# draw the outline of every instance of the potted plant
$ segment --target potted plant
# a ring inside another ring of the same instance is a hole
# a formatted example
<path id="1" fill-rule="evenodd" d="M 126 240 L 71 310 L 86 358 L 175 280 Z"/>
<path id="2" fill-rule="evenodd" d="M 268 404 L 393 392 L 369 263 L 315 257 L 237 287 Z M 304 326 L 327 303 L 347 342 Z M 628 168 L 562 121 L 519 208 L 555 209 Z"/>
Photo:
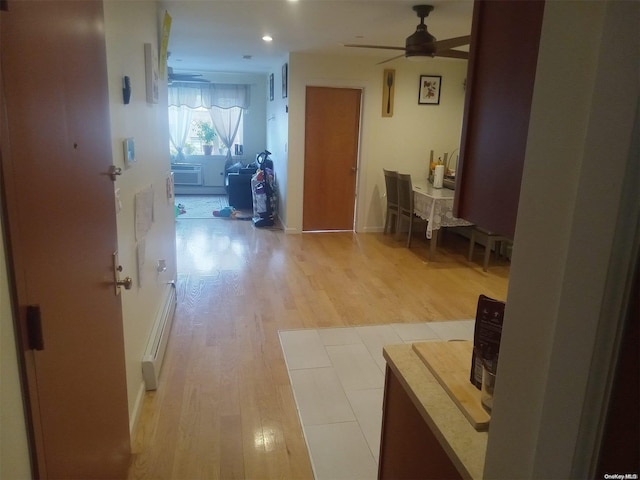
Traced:
<path id="1" fill-rule="evenodd" d="M 196 134 L 198 138 L 202 141 L 203 150 L 205 155 L 211 155 L 213 147 L 213 142 L 216 136 L 216 134 L 211 123 L 199 120 L 200 121 L 196 121 Z"/>

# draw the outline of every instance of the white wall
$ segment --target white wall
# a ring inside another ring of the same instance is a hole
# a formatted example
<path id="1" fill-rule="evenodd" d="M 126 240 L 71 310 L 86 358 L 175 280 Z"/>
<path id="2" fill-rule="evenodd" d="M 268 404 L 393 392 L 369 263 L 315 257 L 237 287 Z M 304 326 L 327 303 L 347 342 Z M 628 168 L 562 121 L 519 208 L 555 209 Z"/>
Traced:
<path id="1" fill-rule="evenodd" d="M 467 61 L 445 59 L 430 59 L 424 62 L 411 62 L 404 59 L 381 65 L 375 64 L 386 57 L 356 56 L 327 56 L 297 53 L 291 53 L 289 66 L 288 160 L 286 186 L 280 186 L 286 201 L 286 216 L 282 217 L 288 232 L 300 232 L 302 227 L 302 210 L 304 167 L 305 96 L 306 86 L 331 86 L 363 89 L 360 160 L 358 176 L 358 191 L 356 232 L 382 231 L 385 200 L 383 168 L 409 173 L 416 179 L 427 180 L 430 149 L 438 155 L 452 152 L 459 147 L 464 103 L 463 81 L 466 77 Z M 439 105 L 418 105 L 419 76 L 422 75 L 442 75 L 441 101 Z M 393 68 L 397 71 L 393 118 L 382 117 L 383 68 Z"/>
<path id="2" fill-rule="evenodd" d="M 24 479 L 31 478 L 30 463 L 24 412 L 18 368 L 14 326 L 10 300 L 8 275 L 5 254 L 4 236 L 0 234 L 0 385 L 0 479 Z"/>
<path id="3" fill-rule="evenodd" d="M 511 269 L 498 374 L 485 469 L 485 478 L 591 478 L 590 467 L 598 444 L 597 435 L 615 339 L 622 318 L 623 296 L 633 264 L 633 244 L 638 242 L 638 163 L 637 153 L 638 131 L 634 121 L 639 95 L 637 26 L 640 19 L 640 7 L 637 2 L 546 2 Z M 632 190 L 630 195 L 620 196 L 624 190 Z M 618 218 L 618 212 L 630 212 Z M 636 151 L 629 147 L 636 141 Z"/>
<path id="4" fill-rule="evenodd" d="M 287 194 L 289 151 L 288 147 L 289 139 L 289 116 L 288 112 L 289 96 L 283 97 L 282 79 L 283 75 L 282 65 L 289 62 L 289 58 L 283 58 L 273 71 L 274 79 L 274 101 L 267 100 L 266 121 L 266 132 L 267 138 L 265 148 L 272 153 L 271 158 L 274 162 L 274 166 L 278 195 L 278 215 L 284 225 L 286 217 L 289 199 Z M 262 96 L 265 100 L 269 98 L 269 78 L 267 76 Z"/>
<path id="5" fill-rule="evenodd" d="M 122 294 L 127 382 L 130 422 L 133 427 L 145 389 L 141 371 L 141 359 L 157 312 L 161 307 L 168 287 L 167 283 L 176 278 L 175 227 L 174 203 L 166 198 L 166 179 L 170 171 L 166 80 L 161 81 L 159 104 L 150 104 L 146 102 L 144 44 L 151 42 L 159 52 L 159 15 L 154 1 L 118 2 L 104 2 L 112 141 L 114 165 L 121 167 L 123 172 L 114 185 L 120 192 L 121 210 L 117 215 L 119 259 L 123 269 L 122 276 L 129 275 L 135 280 L 131 291 L 122 290 Z M 152 185 L 154 192 L 154 221 L 144 243 L 136 241 L 134 229 L 135 219 L 134 214 L 135 194 Z M 135 137 L 137 161 L 133 167 L 125 169 L 122 142 L 125 137 Z M 122 99 L 122 78 L 125 74 L 130 77 L 133 91 L 130 104 L 124 105 Z M 159 259 L 165 259 L 168 267 L 167 272 L 157 273 L 156 266 Z M 139 275 L 137 269 L 137 247 L 144 258 L 144 264 Z"/>

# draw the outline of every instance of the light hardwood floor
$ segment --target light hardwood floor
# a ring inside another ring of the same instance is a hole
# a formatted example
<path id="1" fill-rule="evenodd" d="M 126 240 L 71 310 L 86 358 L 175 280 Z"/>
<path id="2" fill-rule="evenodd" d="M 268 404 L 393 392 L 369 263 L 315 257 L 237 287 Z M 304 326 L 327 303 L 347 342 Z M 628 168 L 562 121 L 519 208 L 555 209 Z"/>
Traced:
<path id="1" fill-rule="evenodd" d="M 509 263 L 493 261 L 487 273 L 479 262 L 469 263 L 466 259 L 468 240 L 453 234 L 442 235 L 443 244 L 433 262 L 427 260 L 428 245 L 422 234 L 417 234 L 410 250 L 404 247 L 405 241 L 381 234 L 320 233 L 286 236 L 281 230 L 255 229 L 249 221 L 213 219 L 179 219 L 177 230 L 178 270 L 178 306 L 158 391 L 147 393 L 132 444 L 134 453 L 129 479 L 309 479 L 313 476 L 278 336 L 277 330 L 469 319 L 474 317 L 479 293 L 503 300 L 507 294 Z"/>

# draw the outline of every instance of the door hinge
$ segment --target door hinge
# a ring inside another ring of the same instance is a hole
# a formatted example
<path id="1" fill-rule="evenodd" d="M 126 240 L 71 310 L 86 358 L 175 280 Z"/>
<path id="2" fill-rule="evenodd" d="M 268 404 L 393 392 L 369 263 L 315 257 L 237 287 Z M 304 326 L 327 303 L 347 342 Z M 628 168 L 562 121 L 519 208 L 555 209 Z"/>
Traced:
<path id="1" fill-rule="evenodd" d="M 40 305 L 27 305 L 26 319 L 27 321 L 28 339 L 29 347 L 34 350 L 44 350 L 44 343 L 42 327 L 41 314 Z"/>

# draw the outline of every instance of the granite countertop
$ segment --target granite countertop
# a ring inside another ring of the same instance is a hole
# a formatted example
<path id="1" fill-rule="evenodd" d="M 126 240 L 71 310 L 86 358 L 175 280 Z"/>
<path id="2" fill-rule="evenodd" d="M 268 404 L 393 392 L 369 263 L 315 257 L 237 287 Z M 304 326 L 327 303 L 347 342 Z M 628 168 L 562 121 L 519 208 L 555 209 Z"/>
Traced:
<path id="1" fill-rule="evenodd" d="M 423 418 L 438 440 L 463 478 L 474 479 L 482 479 L 488 435 L 488 432 L 479 432 L 474 428 L 433 375 L 414 351 L 411 345 L 390 345 L 384 347 L 383 354 L 390 368 L 394 372 Z"/>

